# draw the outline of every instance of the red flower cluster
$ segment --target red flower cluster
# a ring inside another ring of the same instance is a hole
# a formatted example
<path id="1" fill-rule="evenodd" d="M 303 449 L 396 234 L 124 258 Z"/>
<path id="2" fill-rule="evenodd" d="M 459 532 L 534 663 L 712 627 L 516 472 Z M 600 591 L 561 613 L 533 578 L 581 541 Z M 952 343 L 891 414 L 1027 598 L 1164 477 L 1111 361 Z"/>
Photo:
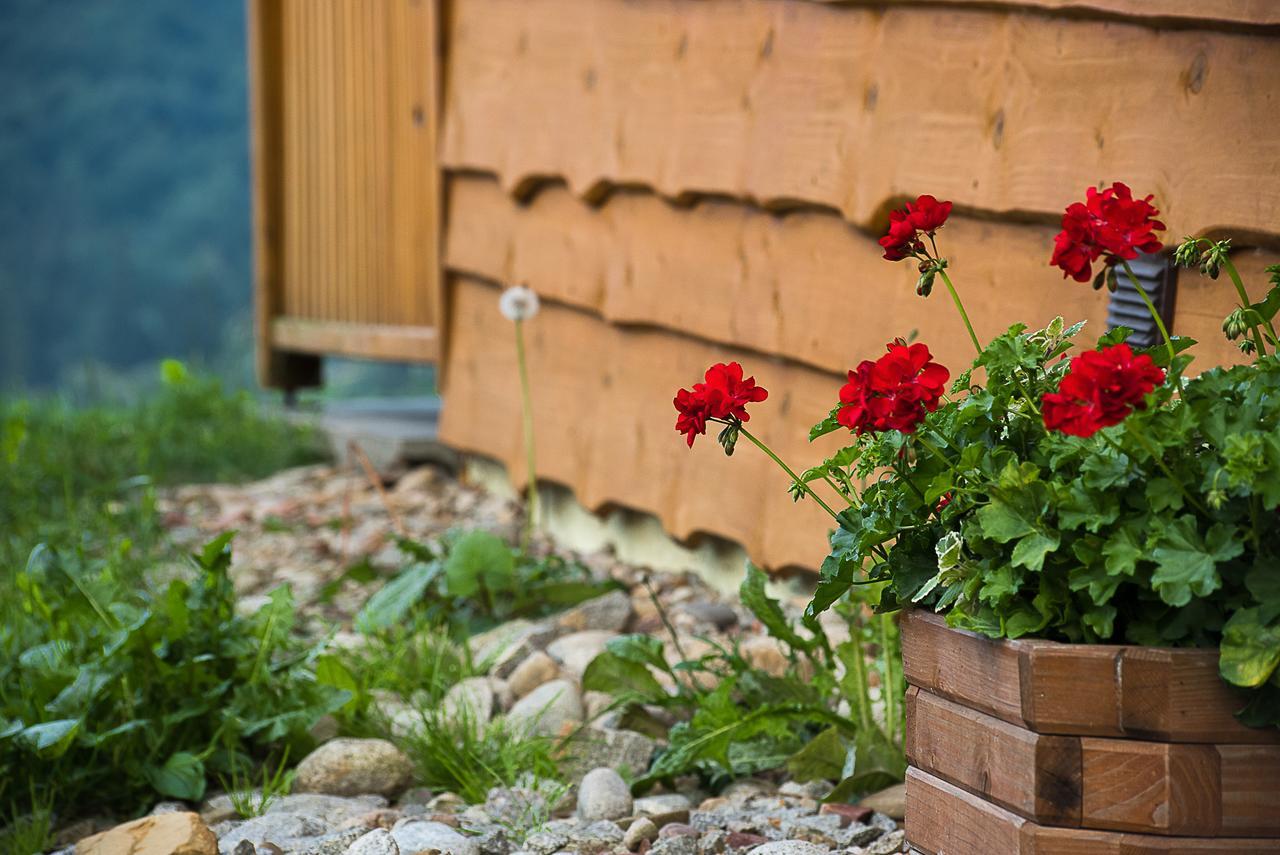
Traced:
<path id="1" fill-rule="evenodd" d="M 1077 281 L 1086 282 L 1092 278 L 1092 263 L 1104 255 L 1106 265 L 1114 265 L 1120 259 L 1131 260 L 1137 258 L 1139 252 L 1157 252 L 1163 245 L 1153 232 L 1166 229 L 1164 223 L 1154 218 L 1160 213 L 1151 203 L 1152 195 L 1135 200 L 1128 185 L 1117 182 L 1102 191 L 1095 187 L 1088 188 L 1086 203 L 1075 202 L 1066 209 L 1062 221 L 1062 230 L 1056 237 L 1051 264 L 1064 270 L 1064 278 L 1070 276 Z"/>
<path id="2" fill-rule="evenodd" d="M 922 195 L 913 203 L 908 203 L 904 209 L 890 211 L 890 231 L 878 241 L 884 249 L 884 258 L 894 262 L 923 251 L 924 247 L 919 238 L 919 233 L 932 234 L 945 223 L 951 211 L 952 202 L 939 202 L 933 195 Z"/>
<path id="3" fill-rule="evenodd" d="M 950 373 L 946 368 L 934 362 L 926 345 L 918 343 L 909 346 L 899 340 L 887 345 L 887 353 L 876 361 L 863 361 L 856 369 L 848 372 L 848 381 L 840 390 L 841 405 L 837 415 L 837 422 L 861 435 L 865 431 L 897 430 L 906 433 L 913 432 L 926 413 L 936 410 Z"/>
<path id="4" fill-rule="evenodd" d="M 705 434 L 707 419 L 736 419 L 745 423 L 749 418 L 745 404 L 763 401 L 767 398 L 767 390 L 756 385 L 753 377 L 743 378 L 743 367 L 737 362 L 712 365 L 705 373 L 703 383 L 695 383 L 692 390 L 680 389 L 673 402 L 679 414 L 676 423 L 676 430 L 686 436 L 688 445 L 692 446 L 696 435 Z"/>
<path id="5" fill-rule="evenodd" d="M 1058 392 L 1044 395 L 1042 413 L 1046 428 L 1074 436 L 1089 437 L 1102 428 L 1120 423 L 1135 409 L 1145 409 L 1145 396 L 1165 380 L 1165 373 L 1146 354 L 1135 356 L 1128 345 L 1122 343 L 1097 351 L 1086 352 L 1072 359 L 1068 374 L 1063 378 Z"/>

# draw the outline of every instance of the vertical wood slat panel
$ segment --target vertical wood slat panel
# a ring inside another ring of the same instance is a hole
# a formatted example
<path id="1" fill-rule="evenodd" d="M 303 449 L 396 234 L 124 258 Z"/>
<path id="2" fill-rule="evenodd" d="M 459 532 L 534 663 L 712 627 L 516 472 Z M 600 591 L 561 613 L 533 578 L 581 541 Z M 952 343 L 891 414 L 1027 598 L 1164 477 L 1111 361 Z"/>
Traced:
<path id="1" fill-rule="evenodd" d="M 339 353 L 419 360 L 438 358 L 438 261 L 435 132 L 435 0 L 249 0 L 254 15 L 277 22 L 268 39 L 255 41 L 255 69 L 263 60 L 277 63 L 267 144 L 255 144 L 257 165 L 279 190 L 279 198 L 262 204 L 261 222 L 274 222 L 279 232 L 271 248 L 271 277 L 276 283 L 274 303 L 261 299 L 261 338 L 266 353 Z M 380 344 L 368 344 L 362 336 L 373 336 Z M 255 94 L 264 85 L 254 76 Z M 263 245 L 269 238 L 263 233 L 255 236 Z"/>

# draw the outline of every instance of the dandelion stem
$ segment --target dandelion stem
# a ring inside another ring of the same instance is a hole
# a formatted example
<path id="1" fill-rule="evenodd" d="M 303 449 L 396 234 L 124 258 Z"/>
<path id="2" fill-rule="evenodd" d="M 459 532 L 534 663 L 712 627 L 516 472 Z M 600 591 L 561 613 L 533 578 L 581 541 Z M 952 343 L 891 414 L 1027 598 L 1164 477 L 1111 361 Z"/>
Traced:
<path id="1" fill-rule="evenodd" d="M 524 338 L 523 319 L 517 317 L 514 321 L 517 359 L 522 398 L 523 434 L 526 456 L 526 474 L 528 482 L 528 493 L 526 513 L 526 523 L 522 541 L 523 549 L 528 549 L 536 526 L 538 514 L 538 498 L 536 474 L 534 428 L 531 395 Z"/>

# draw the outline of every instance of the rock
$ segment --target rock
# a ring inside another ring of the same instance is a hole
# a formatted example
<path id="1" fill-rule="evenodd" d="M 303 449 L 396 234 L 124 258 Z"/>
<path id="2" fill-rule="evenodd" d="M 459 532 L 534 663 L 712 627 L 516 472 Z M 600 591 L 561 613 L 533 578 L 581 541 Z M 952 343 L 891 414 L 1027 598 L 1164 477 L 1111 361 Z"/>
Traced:
<path id="1" fill-rule="evenodd" d="M 829 848 L 808 841 L 791 839 L 784 839 L 762 844 L 750 850 L 751 855 L 827 855 Z"/>
<path id="2" fill-rule="evenodd" d="M 575 633 L 590 630 L 598 630 L 621 634 L 633 614 L 629 593 L 622 590 L 615 590 L 583 602 L 562 614 L 556 621 L 557 627 L 564 632 Z"/>
<path id="3" fill-rule="evenodd" d="M 440 711 L 444 719 L 456 725 L 468 724 L 478 739 L 493 716 L 495 705 L 495 693 L 489 677 L 471 677 L 463 680 L 451 687 L 441 702 Z"/>
<path id="4" fill-rule="evenodd" d="M 614 730 L 586 727 L 577 733 L 567 746 L 565 754 L 561 761 L 561 770 L 568 779 L 578 778 L 595 768 L 608 767 L 634 777 L 647 771 L 656 746 L 655 740 L 633 731 Z"/>
<path id="5" fill-rule="evenodd" d="M 659 833 L 659 838 L 666 838 L 680 836 L 691 836 L 698 837 L 701 833 L 699 829 L 684 823 L 671 823 L 662 827 Z"/>
<path id="6" fill-rule="evenodd" d="M 348 849 L 346 855 L 400 855 L 400 850 L 393 836 L 387 830 L 379 828 L 364 835 L 356 840 Z"/>
<path id="7" fill-rule="evenodd" d="M 546 736 L 560 736 L 566 725 L 576 726 L 581 723 L 584 713 L 579 690 L 575 684 L 566 680 L 553 680 L 540 686 L 515 703 L 507 716 L 508 722 L 515 726 L 524 728 L 530 733 Z"/>
<path id="8" fill-rule="evenodd" d="M 504 679 L 496 677 L 489 677 L 488 680 L 493 693 L 495 705 L 495 714 L 508 711 L 514 702 L 515 698 L 508 681 Z"/>
<path id="9" fill-rule="evenodd" d="M 543 828 L 527 835 L 523 845 L 526 850 L 542 855 L 549 855 L 560 850 L 569 843 L 569 836 L 549 829 Z"/>
<path id="10" fill-rule="evenodd" d="M 176 801 L 160 801 L 151 810 L 150 815 L 155 815 L 180 812 L 187 812 L 191 809 L 185 803 Z"/>
<path id="11" fill-rule="evenodd" d="M 698 850 L 701 855 L 721 855 L 727 850 L 727 833 L 718 829 L 713 829 L 701 835 L 698 841 Z"/>
<path id="12" fill-rule="evenodd" d="M 402 855 L 416 855 L 428 850 L 437 850 L 445 855 L 481 855 L 479 846 L 476 842 L 443 823 L 406 819 L 401 821 L 392 829 L 391 834 Z"/>
<path id="13" fill-rule="evenodd" d="M 776 791 L 776 787 L 770 782 L 755 778 L 744 778 L 730 784 L 722 791 L 721 796 L 734 803 L 742 803 L 751 798 L 763 795 L 773 795 Z"/>
<path id="14" fill-rule="evenodd" d="M 232 855 L 257 855 L 257 848 L 254 844 L 247 840 L 241 839 L 232 852 Z"/>
<path id="15" fill-rule="evenodd" d="M 552 624 L 536 623 L 522 619 L 516 619 L 469 638 L 468 645 L 474 662 L 482 669 L 487 668 L 489 675 L 507 678 L 516 666 L 536 650 L 540 649 L 559 632 Z"/>
<path id="16" fill-rule="evenodd" d="M 712 812 L 731 807 L 733 803 L 727 798 L 718 796 L 708 798 L 704 800 L 697 806 L 697 810 L 701 812 Z"/>
<path id="17" fill-rule="evenodd" d="M 297 768 L 294 789 L 300 793 L 310 792 L 337 795 L 355 795 L 371 793 L 390 796 L 404 789 L 411 781 L 413 770 L 412 761 L 392 743 L 381 739 L 338 738 L 325 743 L 304 758 Z"/>
<path id="18" fill-rule="evenodd" d="M 570 833 L 569 847 L 581 855 L 596 855 L 613 849 L 624 841 L 624 833 L 618 825 L 608 820 L 598 820 L 576 829 Z"/>
<path id="19" fill-rule="evenodd" d="M 840 817 L 842 826 L 864 823 L 872 813 L 871 808 L 839 803 L 829 803 L 821 806 L 819 814 L 828 814 Z"/>
<path id="20" fill-rule="evenodd" d="M 739 649 L 742 656 L 752 667 L 776 677 L 782 677 L 793 667 L 780 641 L 768 636 L 756 636 L 742 642 Z"/>
<path id="21" fill-rule="evenodd" d="M 732 831 L 728 833 L 725 841 L 727 849 L 741 849 L 752 848 L 767 843 L 769 839 L 760 835 L 746 832 Z"/>
<path id="22" fill-rule="evenodd" d="M 401 808 L 412 805 L 425 806 L 433 799 L 435 795 L 434 791 L 426 787 L 412 787 L 403 792 L 397 801 L 397 806 Z"/>
<path id="23" fill-rule="evenodd" d="M 648 817 L 642 816 L 631 823 L 624 835 L 623 844 L 628 850 L 635 851 L 643 840 L 652 842 L 657 838 L 659 830 L 657 825 Z"/>
<path id="24" fill-rule="evenodd" d="M 691 802 L 686 796 L 676 793 L 644 797 L 636 800 L 633 807 L 633 813 L 639 816 L 647 816 L 661 828 L 673 823 L 688 823 L 690 818 Z"/>
<path id="25" fill-rule="evenodd" d="M 620 775 L 611 768 L 602 767 L 592 770 L 583 777 L 579 786 L 577 809 L 577 816 L 585 821 L 612 820 L 627 816 L 632 812 L 633 802 L 629 787 Z"/>
<path id="26" fill-rule="evenodd" d="M 352 844 L 366 833 L 363 829 L 345 829 L 316 837 L 290 842 L 285 849 L 267 842 L 258 848 L 259 855 L 344 855 Z"/>
<path id="27" fill-rule="evenodd" d="M 601 726 L 605 726 L 603 722 L 596 721 L 608 712 L 615 702 L 614 696 L 606 692 L 594 691 L 587 691 L 582 694 L 586 720 Z"/>
<path id="28" fill-rule="evenodd" d="M 618 633 L 605 630 L 584 630 L 556 639 L 547 646 L 546 652 L 561 665 L 566 672 L 580 678 L 591 661 L 604 651 L 607 642 L 614 638 L 618 637 Z"/>
<path id="29" fill-rule="evenodd" d="M 778 788 L 778 795 L 804 799 L 819 800 L 825 797 L 835 787 L 830 781 L 818 780 L 803 783 L 792 781 L 785 782 Z"/>
<path id="30" fill-rule="evenodd" d="M 559 676 L 559 666 L 545 651 L 537 650 L 525 657 L 511 672 L 508 678 L 508 683 L 515 698 L 520 699 L 538 687 Z"/>
<path id="31" fill-rule="evenodd" d="M 308 731 L 317 744 L 323 743 L 337 737 L 340 731 L 340 726 L 337 720 L 334 716 L 326 714 L 318 719 Z"/>
<path id="32" fill-rule="evenodd" d="M 230 830 L 221 834 L 218 843 L 219 850 L 225 855 L 232 853 L 241 842 L 246 841 L 256 846 L 270 843 L 282 846 L 301 839 L 318 837 L 333 830 L 331 824 L 320 818 L 304 813 L 273 813 L 269 812 L 240 823 Z"/>
<path id="33" fill-rule="evenodd" d="M 906 789 L 905 784 L 901 783 L 889 787 L 879 792 L 864 798 L 859 802 L 860 806 L 869 808 L 874 811 L 884 814 L 896 820 L 902 820 L 905 815 L 905 803 Z"/>
<path id="34" fill-rule="evenodd" d="M 483 809 L 494 821 L 516 828 L 526 825 L 542 816 L 546 816 L 550 811 L 547 794 L 536 789 L 521 787 L 493 787 L 487 794 Z"/>
<path id="35" fill-rule="evenodd" d="M 901 830 L 895 830 L 886 834 L 863 849 L 863 855 L 891 855 L 902 851 L 905 843 L 905 832 Z"/>
<path id="36" fill-rule="evenodd" d="M 374 829 L 389 829 L 405 815 L 399 810 L 383 808 L 348 818 L 339 824 L 339 828 Z"/>
<path id="37" fill-rule="evenodd" d="M 429 800 L 426 804 L 428 810 L 435 813 L 443 813 L 458 812 L 464 809 L 467 805 L 466 801 L 460 796 L 451 792 L 446 792 L 440 794 Z"/>
<path id="38" fill-rule="evenodd" d="M 722 631 L 730 628 L 738 623 L 738 616 L 734 609 L 726 604 L 712 601 L 699 601 L 680 605 L 680 611 L 688 614 L 700 623 L 709 624 Z"/>
<path id="39" fill-rule="evenodd" d="M 265 814 L 298 814 L 307 815 L 330 824 L 338 824 L 354 818 L 387 808 L 387 798 L 374 795 L 364 795 L 353 797 L 345 797 L 314 793 L 292 793 L 269 801 Z"/>
<path id="40" fill-rule="evenodd" d="M 74 848 L 75 855 L 217 855 L 219 848 L 217 839 L 197 813 L 187 811 L 151 815 L 121 825 L 78 841 Z"/>
<path id="41" fill-rule="evenodd" d="M 650 855 L 698 855 L 698 838 L 694 836 L 679 835 L 665 838 L 659 838 L 648 851 Z"/>

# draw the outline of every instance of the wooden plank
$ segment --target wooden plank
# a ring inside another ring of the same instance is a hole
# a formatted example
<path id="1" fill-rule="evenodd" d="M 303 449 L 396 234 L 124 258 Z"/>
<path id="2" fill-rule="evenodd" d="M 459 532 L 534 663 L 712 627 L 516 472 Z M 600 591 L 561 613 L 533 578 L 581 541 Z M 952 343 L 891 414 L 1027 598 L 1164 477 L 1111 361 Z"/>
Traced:
<path id="1" fill-rule="evenodd" d="M 439 358 L 439 339 L 435 329 L 381 324 L 363 324 L 344 321 L 330 321 L 300 318 L 278 318 L 273 321 L 271 335 L 276 347 L 286 351 L 325 355 L 340 355 L 362 358 L 398 361 L 433 361 Z"/>
<path id="2" fill-rule="evenodd" d="M 710 364 L 737 358 L 773 394 L 752 409 L 751 429 L 794 466 L 832 454 L 842 440 L 834 434 L 809 445 L 805 429 L 834 402 L 841 378 L 734 348 L 719 347 L 659 330 L 614 327 L 587 313 L 544 300 L 542 312 L 527 325 L 539 478 L 570 486 L 581 503 L 592 509 L 619 506 L 656 515 L 670 534 L 687 541 L 708 532 L 741 543 L 754 561 L 766 568 L 816 568 L 825 555 L 831 520 L 811 502 L 793 503 L 786 491 L 787 477 L 762 455 L 743 445 L 728 459 L 710 437 L 701 437 L 691 450 L 674 430 L 675 412 L 670 403 L 677 388 L 697 381 Z M 450 286 L 449 354 L 446 363 L 447 406 L 442 414 L 441 439 L 460 449 L 486 455 L 505 463 L 517 486 L 525 481 L 520 425 L 520 401 L 511 324 L 498 313 L 499 289 L 477 280 L 456 276 Z"/>
<path id="3" fill-rule="evenodd" d="M 1019 645 L 1020 673 L 1023 718 L 1029 728 L 1038 732 L 1122 736 L 1120 717 L 1120 695 L 1117 685 L 1117 661 L 1123 647 L 1100 645 L 1024 644 Z M 1088 698 L 1088 704 L 1081 703 L 1081 698 Z"/>
<path id="4" fill-rule="evenodd" d="M 1230 225 L 1240 241 L 1253 232 L 1274 244 L 1280 237 L 1280 113 L 1271 101 L 1280 71 L 1280 41 L 1269 33 L 1210 33 L 981 8 L 897 5 L 888 9 L 763 0 L 652 1 L 598 0 L 584 15 L 579 0 L 470 0 L 453 7 L 442 155 L 447 168 L 495 172 L 510 192 L 522 193 L 547 176 L 562 176 L 575 194 L 595 200 L 616 186 L 649 186 L 672 200 L 700 194 L 728 195 L 786 209 L 801 204 L 831 207 L 860 228 L 876 231 L 891 201 L 924 192 L 951 199 L 962 209 L 1037 217 L 1049 223 L 1101 176 L 1125 181 L 1141 193 L 1154 193 L 1173 237 Z M 885 73 L 929 44 L 928 74 Z"/>
<path id="5" fill-rule="evenodd" d="M 648 192 L 616 193 L 594 208 L 559 185 L 546 186 L 520 205 L 488 177 L 469 175 L 450 178 L 446 262 L 451 269 L 502 283 L 525 282 L 543 295 L 593 311 L 613 323 L 654 325 L 702 338 L 792 358 L 821 369 L 840 372 L 877 353 L 890 336 L 916 332 L 956 374 L 972 360 L 972 347 L 952 306 L 940 291 L 926 302 L 915 294 L 913 268 L 884 261 L 877 243 L 830 212 L 796 212 L 780 218 L 753 206 L 720 200 L 679 208 Z M 993 337 L 1017 319 L 1037 327 L 1057 316 L 1089 323 L 1080 340 L 1088 343 L 1105 329 L 1107 294 L 1064 279 L 1047 263 L 1054 230 L 1050 227 L 980 221 L 956 213 L 940 234 L 940 243 L 952 260 L 951 271 L 981 337 Z M 1239 362 L 1244 357 L 1221 336 L 1221 320 L 1231 309 L 1232 288 L 1199 286 L 1199 274 L 1186 273 L 1173 330 L 1200 338 L 1196 366 Z M 1243 273 L 1259 299 L 1265 290 L 1264 264 L 1280 262 L 1280 253 L 1239 252 Z"/>
<path id="6" fill-rule="evenodd" d="M 1185 835 L 1215 836 L 1221 831 L 1222 805 L 1217 751 L 1211 746 L 1185 745 L 1085 737 L 1081 739 L 1082 763 L 1082 825 L 1093 828 Z"/>
<path id="7" fill-rule="evenodd" d="M 907 681 L 911 684 L 1018 726 L 1025 726 L 1022 710 L 1018 650 L 1012 644 L 985 638 L 976 634 L 948 628 L 940 616 L 920 610 L 906 610 L 901 616 L 903 670 Z"/>
<path id="8" fill-rule="evenodd" d="M 1197 0 L 934 0 L 938 3 L 952 5 L 980 5 L 988 7 L 1002 7 L 1076 15 L 1096 15 L 1126 19 L 1140 19 L 1144 22 L 1169 23 L 1229 24 L 1259 26 L 1272 26 L 1280 23 L 1280 6 L 1269 0 L 1217 0 L 1213 4 Z M 817 0 L 835 5 L 885 5 L 894 3 L 907 4 L 915 0 Z"/>
<path id="9" fill-rule="evenodd" d="M 1222 802 L 1222 831 L 1227 834 L 1250 834 L 1280 837 L 1280 746 L 1218 745 L 1216 749 L 1219 756 Z"/>
<path id="10" fill-rule="evenodd" d="M 908 841 L 915 848 L 929 855 L 1107 855 L 1255 855 L 1280 853 L 1280 838 L 1238 838 L 1176 837 L 1083 829 L 1058 828 L 1034 823 L 916 768 L 909 768 L 907 775 L 906 823 Z"/>
<path id="11" fill-rule="evenodd" d="M 1051 825 L 1078 826 L 1081 819 L 1081 745 L 1077 738 L 1037 734 L 911 686 L 907 700 L 906 750 L 909 763 L 1027 818 Z"/>
<path id="12" fill-rule="evenodd" d="M 1224 683 L 1218 675 L 1218 651 L 1194 651 L 1136 647 L 1126 649 L 1120 659 L 1122 722 L 1126 734 L 1163 741 L 1194 742 L 1280 744 L 1280 730 L 1273 728 L 1251 728 L 1239 723 L 1233 714 L 1244 705 L 1245 696 Z"/>

